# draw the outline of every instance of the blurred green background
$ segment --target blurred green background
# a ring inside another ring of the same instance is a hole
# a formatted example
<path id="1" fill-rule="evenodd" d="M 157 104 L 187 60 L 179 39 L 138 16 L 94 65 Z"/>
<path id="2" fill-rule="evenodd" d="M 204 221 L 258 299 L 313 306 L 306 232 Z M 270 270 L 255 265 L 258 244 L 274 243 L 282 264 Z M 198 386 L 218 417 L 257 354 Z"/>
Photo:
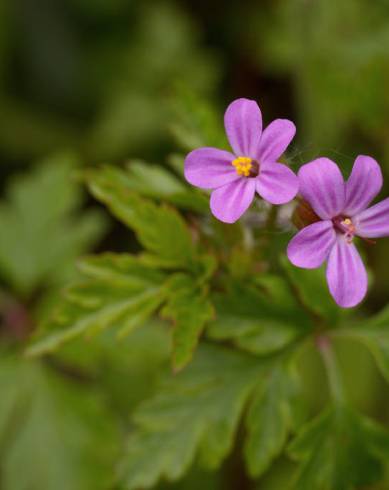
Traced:
<path id="1" fill-rule="evenodd" d="M 382 196 L 389 192 L 389 3 L 385 0 L 244 0 L 237 2 L 197 0 L 2 0 L 0 7 L 0 167 L 2 199 L 0 206 L 0 273 L 1 349 L 5 352 L 0 363 L 0 488 L 7 490 L 92 490 L 111 488 L 114 463 L 122 444 L 131 409 L 149 393 L 167 359 L 169 346 L 164 333 L 150 327 L 140 331 L 119 346 L 109 336 L 75 344 L 43 362 L 25 362 L 20 354 L 25 339 L 47 312 L 74 271 L 75 258 L 88 251 L 133 249 L 132 236 L 89 198 L 77 181 L 77 169 L 106 162 L 120 165 L 132 157 L 163 164 L 176 147 L 174 138 L 184 127 L 198 101 L 217 115 L 216 123 L 221 126 L 223 110 L 230 101 L 240 96 L 258 100 L 266 123 L 279 116 L 293 119 L 299 129 L 288 160 L 294 169 L 318 155 L 335 159 L 347 173 L 359 153 L 371 155 L 380 162 L 387 180 Z M 385 419 L 388 406 L 388 393 L 364 349 L 346 347 L 343 358 L 344 370 L 354 401 L 364 410 Z M 387 263 L 388 240 L 364 249 L 374 280 L 364 310 L 376 311 L 388 302 L 389 270 Z M 186 482 L 167 488 L 234 488 L 218 477 L 195 472 Z M 321 372 L 316 359 L 307 360 L 306 391 L 315 406 L 324 402 L 316 384 Z M 281 479 L 286 462 L 281 461 L 276 470 L 258 483 L 258 488 L 286 488 Z"/>

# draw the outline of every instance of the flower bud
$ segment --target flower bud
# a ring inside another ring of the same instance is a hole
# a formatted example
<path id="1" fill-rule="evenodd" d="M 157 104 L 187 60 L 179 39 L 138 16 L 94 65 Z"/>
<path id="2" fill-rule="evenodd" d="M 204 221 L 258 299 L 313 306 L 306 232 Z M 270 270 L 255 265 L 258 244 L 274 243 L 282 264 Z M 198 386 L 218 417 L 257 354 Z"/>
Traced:
<path id="1" fill-rule="evenodd" d="M 320 220 L 320 218 L 314 211 L 308 202 L 303 199 L 304 198 L 298 197 L 298 203 L 293 213 L 292 218 L 292 223 L 299 229 L 301 229 Z"/>

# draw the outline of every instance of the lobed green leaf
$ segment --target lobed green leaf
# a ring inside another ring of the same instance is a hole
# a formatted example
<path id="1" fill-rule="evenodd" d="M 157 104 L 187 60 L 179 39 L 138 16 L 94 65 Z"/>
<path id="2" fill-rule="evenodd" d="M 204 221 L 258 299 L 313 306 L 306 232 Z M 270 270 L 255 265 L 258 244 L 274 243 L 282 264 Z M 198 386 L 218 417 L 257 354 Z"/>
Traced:
<path id="1" fill-rule="evenodd" d="M 310 327 L 309 320 L 304 313 L 289 295 L 285 298 L 285 285 L 280 279 L 276 285 L 273 277 L 261 278 L 257 285 L 253 284 L 247 284 L 233 283 L 227 292 L 216 294 L 214 298 L 214 302 L 216 309 L 216 318 L 206 330 L 209 337 L 216 340 L 232 340 L 236 346 L 259 355 L 264 355 L 279 351 L 308 331 Z"/>
<path id="2" fill-rule="evenodd" d="M 135 231 L 140 243 L 166 267 L 191 268 L 196 260 L 196 249 L 189 229 L 177 211 L 165 204 L 157 205 L 151 201 L 143 198 L 131 191 L 127 184 L 125 174 L 108 166 L 103 168 L 89 171 L 87 175 L 87 181 L 92 194 L 98 199 L 108 206 L 112 213 L 125 224 Z"/>
<path id="3" fill-rule="evenodd" d="M 248 412 L 246 423 L 248 433 L 244 450 L 249 472 L 253 477 L 257 477 L 267 470 L 274 459 L 279 456 L 283 449 L 290 431 L 294 424 L 294 405 L 299 386 L 296 374 L 293 366 L 285 362 L 280 362 L 272 365 L 266 374 L 266 379 L 256 387 L 252 403 Z"/>
<path id="4" fill-rule="evenodd" d="M 302 462 L 297 474 L 294 486 L 295 490 L 350 490 L 375 483 L 383 478 L 384 472 L 384 462 L 389 456 L 389 433 L 373 421 L 354 412 L 350 408 L 343 406 L 332 406 L 306 425 L 289 447 L 290 456 Z"/>
<path id="5" fill-rule="evenodd" d="M 183 274 L 174 274 L 169 280 L 167 285 L 168 291 L 168 296 L 167 303 L 162 312 L 163 316 L 172 320 L 174 324 L 173 331 L 173 365 L 176 370 L 181 369 L 191 360 L 194 350 L 198 342 L 199 337 L 206 323 L 214 317 L 214 309 L 208 297 L 206 285 L 196 283 L 191 276 Z"/>
<path id="6" fill-rule="evenodd" d="M 241 413 L 250 393 L 257 382 L 263 367 L 254 357 L 233 352 L 221 347 L 201 346 L 192 364 L 185 370 L 164 386 L 154 398 L 140 406 L 134 417 L 135 429 L 129 439 L 125 455 L 120 468 L 119 477 L 127 490 L 153 487 L 161 477 L 173 482 L 183 476 L 197 455 L 205 467 L 216 468 L 230 451 Z"/>
<path id="7" fill-rule="evenodd" d="M 59 307 L 52 321 L 31 344 L 27 350 L 27 355 L 35 356 L 54 351 L 62 344 L 80 335 L 90 335 L 108 327 L 118 327 L 120 335 L 126 334 L 144 322 L 160 305 L 165 297 L 164 285 L 165 277 L 162 273 L 140 264 L 136 257 L 129 255 L 117 255 L 108 253 L 99 256 L 86 258 L 80 264 L 80 268 L 86 279 L 82 278 L 67 290 L 64 301 Z"/>

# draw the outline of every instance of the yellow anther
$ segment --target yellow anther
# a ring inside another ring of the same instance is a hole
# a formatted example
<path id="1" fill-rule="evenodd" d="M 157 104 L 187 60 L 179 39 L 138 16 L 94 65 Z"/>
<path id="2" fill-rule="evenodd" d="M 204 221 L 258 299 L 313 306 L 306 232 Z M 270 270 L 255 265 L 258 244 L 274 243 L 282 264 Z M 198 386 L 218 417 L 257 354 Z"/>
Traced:
<path id="1" fill-rule="evenodd" d="M 344 218 L 343 224 L 347 226 L 353 225 L 352 224 L 352 223 L 351 219 L 347 218 L 345 220 Z"/>
<path id="2" fill-rule="evenodd" d="M 232 161 L 232 165 L 235 167 L 237 174 L 242 176 L 249 177 L 253 166 L 252 163 L 252 159 L 248 157 L 245 157 L 241 156 Z"/>

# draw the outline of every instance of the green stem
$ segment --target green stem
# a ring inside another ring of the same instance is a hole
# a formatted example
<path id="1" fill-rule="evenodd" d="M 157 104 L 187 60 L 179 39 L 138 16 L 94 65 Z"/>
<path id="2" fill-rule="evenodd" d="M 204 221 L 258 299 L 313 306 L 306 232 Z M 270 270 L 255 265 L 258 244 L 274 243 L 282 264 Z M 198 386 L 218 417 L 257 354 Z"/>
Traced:
<path id="1" fill-rule="evenodd" d="M 337 361 L 331 342 L 329 338 L 323 335 L 317 337 L 316 342 L 317 347 L 322 357 L 323 361 L 327 374 L 330 393 L 332 398 L 335 403 L 339 405 L 344 404 L 345 400 L 345 396 L 343 386 Z"/>

